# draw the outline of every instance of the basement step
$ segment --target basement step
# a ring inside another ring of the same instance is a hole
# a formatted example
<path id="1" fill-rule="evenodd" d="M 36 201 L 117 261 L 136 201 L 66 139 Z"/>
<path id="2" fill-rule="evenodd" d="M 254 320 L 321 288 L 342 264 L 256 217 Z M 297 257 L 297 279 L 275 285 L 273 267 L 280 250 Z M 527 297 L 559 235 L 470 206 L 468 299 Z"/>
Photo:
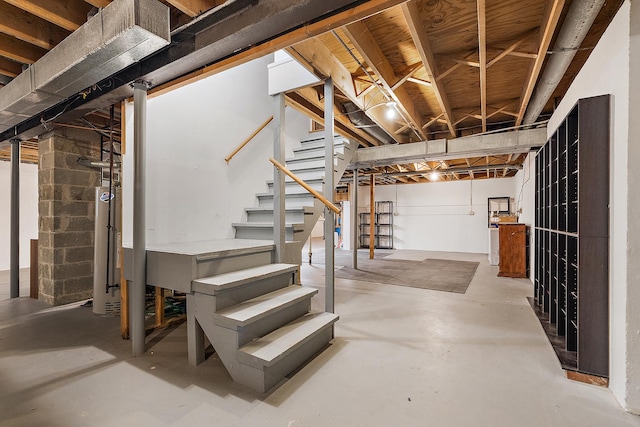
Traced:
<path id="1" fill-rule="evenodd" d="M 292 164 L 295 164 L 311 162 L 316 162 L 320 161 L 320 162 L 324 163 L 325 159 L 324 153 L 312 154 L 314 153 L 304 156 L 296 154 L 296 156 L 292 158 L 287 158 L 286 161 L 287 167 Z M 340 153 L 335 153 L 334 158 L 334 164 L 340 160 L 344 160 L 344 156 Z"/>
<path id="2" fill-rule="evenodd" d="M 209 277 L 193 280 L 192 285 L 193 291 L 214 296 L 222 292 L 227 292 L 235 288 L 245 286 L 252 283 L 281 276 L 292 276 L 298 269 L 298 265 L 288 264 L 276 263 L 274 264 L 268 264 Z"/>
<path id="3" fill-rule="evenodd" d="M 245 211 L 247 215 L 247 222 L 274 222 L 274 211 L 273 207 L 257 207 L 255 208 L 246 208 Z M 285 221 L 291 223 L 303 223 L 305 220 L 305 216 L 309 215 L 313 215 L 313 208 L 309 206 L 302 206 L 304 207 L 290 208 L 285 208 Z"/>
<path id="4" fill-rule="evenodd" d="M 314 202 L 314 198 L 310 193 L 304 192 L 306 193 L 292 194 L 289 195 L 285 194 L 286 206 L 288 208 L 297 208 L 307 206 L 313 206 Z M 256 195 L 258 201 L 259 207 L 269 208 L 273 208 L 274 204 L 273 197 L 275 196 L 271 193 L 261 193 Z"/>
<path id="5" fill-rule="evenodd" d="M 224 309 L 215 313 L 214 315 L 217 324 L 229 328 L 236 329 L 241 327 L 245 327 L 252 323 L 259 321 L 270 315 L 293 305 L 301 301 L 307 300 L 317 293 L 318 289 L 307 288 L 296 285 L 292 285 L 252 299 Z"/>
<path id="6" fill-rule="evenodd" d="M 253 370 L 245 384 L 263 393 L 269 391 L 281 381 L 290 373 L 299 368 L 327 345 L 333 337 L 333 325 L 338 319 L 337 315 L 330 313 L 314 313 L 303 316 L 260 338 L 256 339 L 241 347 L 237 354 L 237 361 Z"/>
<path id="7" fill-rule="evenodd" d="M 273 238 L 273 234 L 274 222 L 246 222 L 244 223 L 233 223 L 232 226 L 236 231 L 236 239 L 268 239 L 269 237 Z M 294 236 L 296 233 L 300 233 L 304 231 L 304 223 L 290 223 L 285 225 L 285 240 L 290 241 L 294 240 Z"/>

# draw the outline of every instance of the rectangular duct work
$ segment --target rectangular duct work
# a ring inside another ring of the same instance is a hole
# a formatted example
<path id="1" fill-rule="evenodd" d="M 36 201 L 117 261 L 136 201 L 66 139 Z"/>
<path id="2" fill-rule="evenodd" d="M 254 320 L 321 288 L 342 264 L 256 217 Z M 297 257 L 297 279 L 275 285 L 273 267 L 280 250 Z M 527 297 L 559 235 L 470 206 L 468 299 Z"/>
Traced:
<path id="1" fill-rule="evenodd" d="M 95 84 L 158 50 L 170 42 L 169 8 L 156 0 L 115 0 L 92 17 L 83 25 L 8 84 L 0 90 L 0 131 L 16 124 L 34 115 Z"/>

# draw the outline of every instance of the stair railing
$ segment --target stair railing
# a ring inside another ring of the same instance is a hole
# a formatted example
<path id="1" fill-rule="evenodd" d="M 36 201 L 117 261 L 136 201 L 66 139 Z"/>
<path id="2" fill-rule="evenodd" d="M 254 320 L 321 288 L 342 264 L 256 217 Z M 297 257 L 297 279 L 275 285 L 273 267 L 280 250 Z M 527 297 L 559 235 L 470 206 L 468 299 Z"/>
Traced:
<path id="1" fill-rule="evenodd" d="M 228 164 L 233 157 L 243 148 L 261 131 L 273 120 L 273 116 L 271 116 L 261 125 L 247 138 L 228 156 L 225 158 L 225 162 Z"/>
<path id="2" fill-rule="evenodd" d="M 311 187 L 301 179 L 283 165 L 273 158 L 270 158 L 269 161 L 274 164 L 277 168 L 293 179 L 296 182 L 300 185 L 312 195 L 320 201 L 326 206 L 337 214 L 340 214 L 340 209 L 316 190 Z"/>

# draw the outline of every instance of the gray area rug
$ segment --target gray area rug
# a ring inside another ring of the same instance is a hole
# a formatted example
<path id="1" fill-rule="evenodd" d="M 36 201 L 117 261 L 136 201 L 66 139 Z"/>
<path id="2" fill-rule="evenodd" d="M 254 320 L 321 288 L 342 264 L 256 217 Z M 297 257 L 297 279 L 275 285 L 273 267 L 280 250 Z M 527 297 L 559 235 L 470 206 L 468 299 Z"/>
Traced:
<path id="1" fill-rule="evenodd" d="M 347 279 L 374 282 L 378 283 L 458 293 L 465 293 L 474 275 L 479 263 L 475 262 L 431 259 L 427 259 L 423 261 L 414 261 L 390 259 L 377 259 L 371 260 L 358 258 L 358 270 L 345 266 L 335 270 L 335 277 Z"/>

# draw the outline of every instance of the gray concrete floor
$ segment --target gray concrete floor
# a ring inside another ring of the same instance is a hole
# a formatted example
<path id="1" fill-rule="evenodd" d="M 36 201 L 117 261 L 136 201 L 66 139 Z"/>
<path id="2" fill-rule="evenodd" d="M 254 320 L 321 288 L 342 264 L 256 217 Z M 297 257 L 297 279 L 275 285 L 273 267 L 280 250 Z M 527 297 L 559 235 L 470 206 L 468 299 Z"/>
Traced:
<path id="1" fill-rule="evenodd" d="M 119 339 L 119 318 L 92 315 L 91 309 L 76 304 L 51 308 L 25 297 L 9 301 L 3 292 L 0 296 L 0 426 L 280 426 L 284 427 L 345 426 L 640 426 L 640 417 L 624 413 L 608 389 L 567 380 L 526 298 L 533 293 L 529 280 L 496 277 L 497 267 L 489 266 L 485 254 L 461 254 L 418 251 L 394 251 L 391 257 L 418 260 L 426 257 L 477 261 L 481 264 L 465 295 L 365 282 L 336 279 L 336 311 L 342 317 L 336 325 L 336 338 L 329 348 L 269 395 L 259 395 L 232 382 L 215 354 L 197 368 L 187 365 L 186 323 L 150 335 L 144 357 L 130 357 L 130 342 Z M 302 284 L 320 289 L 314 300 L 315 309 L 323 309 L 324 265 L 302 265 Z M 7 287 L 8 275 L 0 274 L 0 289 Z"/>

